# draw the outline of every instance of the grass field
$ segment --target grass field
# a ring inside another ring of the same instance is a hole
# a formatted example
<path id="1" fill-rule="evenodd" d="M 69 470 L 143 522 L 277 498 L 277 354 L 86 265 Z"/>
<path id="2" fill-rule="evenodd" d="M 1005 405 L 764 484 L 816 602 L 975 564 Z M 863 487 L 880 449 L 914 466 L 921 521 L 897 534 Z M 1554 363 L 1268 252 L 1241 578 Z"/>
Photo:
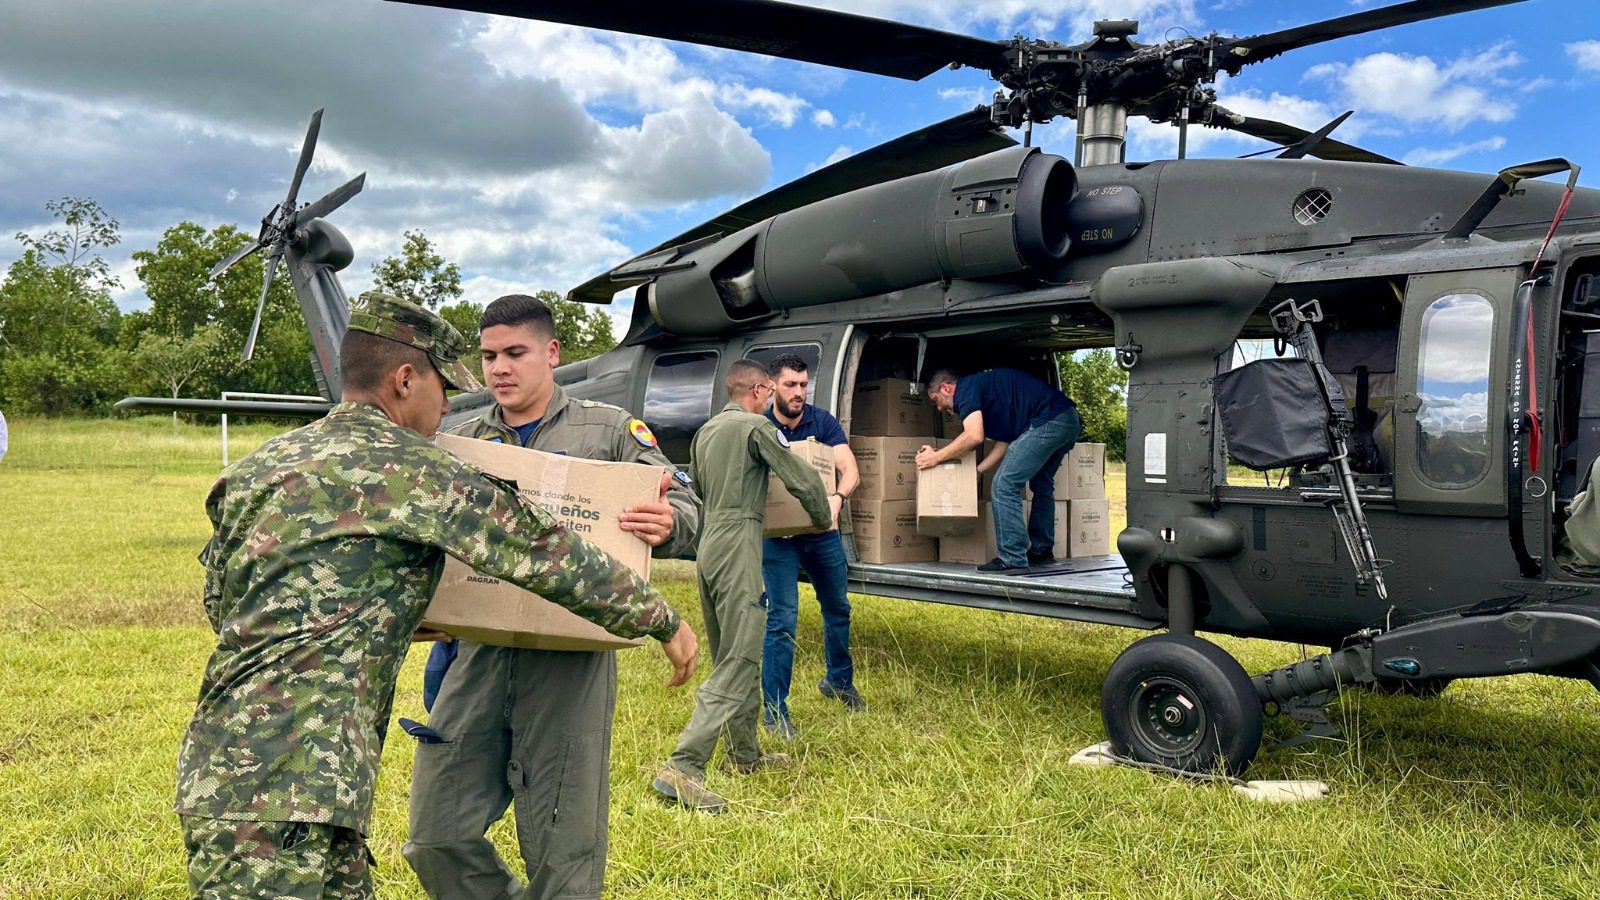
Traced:
<path id="1" fill-rule="evenodd" d="M 822 671 L 816 611 L 804 596 L 793 712 L 801 729 L 795 770 L 740 779 L 712 777 L 737 805 L 721 818 L 687 814 L 656 803 L 646 784 L 691 710 L 692 692 L 664 688 L 668 666 L 655 648 L 624 652 L 614 754 L 609 897 L 1016 897 L 1020 898 L 1589 897 L 1600 895 L 1600 698 L 1585 684 L 1530 677 L 1457 684 L 1435 701 L 1352 694 L 1334 710 L 1350 740 L 1259 757 L 1253 778 L 1323 778 L 1334 790 L 1324 803 L 1275 807 L 1137 772 L 1067 767 L 1071 754 L 1104 738 L 1098 714 L 1099 681 L 1117 653 L 1141 633 L 870 597 L 854 597 L 858 679 L 871 711 L 851 715 L 813 690 Z M 152 418 L 120 421 L 12 421 L 10 453 L 0 465 L 0 801 L 0 897 L 182 897 L 182 849 L 171 804 L 175 754 L 213 638 L 199 610 L 200 569 L 194 558 L 208 533 L 200 501 L 219 464 L 217 431 Z M 411 749 L 403 736 L 387 747 L 372 840 L 383 897 L 422 896 L 401 856 Z M 1221 639 L 1253 672 L 1295 659 L 1300 648 Z M 656 581 L 698 625 L 698 606 L 684 565 L 660 567 Z M 396 714 L 420 716 L 421 653 L 412 655 L 400 684 Z M 235 452 L 271 431 L 234 428 Z M 503 822 L 494 835 L 509 854 L 512 834 Z"/>

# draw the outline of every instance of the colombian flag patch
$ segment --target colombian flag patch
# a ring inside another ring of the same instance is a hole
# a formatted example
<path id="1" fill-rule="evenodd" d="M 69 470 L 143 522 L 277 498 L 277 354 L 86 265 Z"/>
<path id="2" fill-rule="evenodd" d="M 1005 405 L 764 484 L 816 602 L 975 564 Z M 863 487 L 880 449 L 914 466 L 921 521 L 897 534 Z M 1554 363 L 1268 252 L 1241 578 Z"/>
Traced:
<path id="1" fill-rule="evenodd" d="M 642 420 L 636 418 L 629 421 L 628 428 L 631 435 L 642 447 L 653 448 L 657 446 L 657 442 L 651 430 Z"/>

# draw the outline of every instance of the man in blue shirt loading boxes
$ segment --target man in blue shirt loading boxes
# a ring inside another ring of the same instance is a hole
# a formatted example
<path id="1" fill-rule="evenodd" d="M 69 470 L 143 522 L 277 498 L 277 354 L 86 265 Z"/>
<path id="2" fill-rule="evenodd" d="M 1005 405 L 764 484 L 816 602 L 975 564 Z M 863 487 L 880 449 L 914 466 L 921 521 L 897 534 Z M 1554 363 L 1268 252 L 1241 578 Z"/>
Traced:
<path id="1" fill-rule="evenodd" d="M 999 368 L 959 377 L 946 369 L 935 372 L 928 383 L 929 396 L 942 412 L 954 411 L 963 428 L 944 448 L 922 447 L 915 460 L 920 470 L 967 455 L 981 447 L 986 438 L 996 441 L 994 449 L 976 467 L 980 474 L 997 468 L 991 490 L 997 557 L 978 567 L 978 571 L 993 574 L 1021 574 L 1031 566 L 1053 563 L 1055 473 L 1079 436 L 1080 423 L 1074 402 L 1055 387 L 1016 369 Z M 1022 504 L 1022 485 L 1030 484 L 1034 498 L 1031 513 L 1025 520 Z"/>
<path id="2" fill-rule="evenodd" d="M 762 666 L 763 721 L 768 730 L 786 739 L 797 734 L 787 706 L 792 673 L 798 614 L 798 571 L 803 568 L 814 588 L 822 614 L 824 655 L 827 671 L 818 688 L 824 696 L 841 701 L 849 710 L 863 710 L 867 707 L 853 683 L 853 663 L 849 649 L 850 608 L 846 590 L 846 560 L 838 529 L 829 532 L 764 539 L 763 574 L 770 605 Z M 834 491 L 845 504 L 859 483 L 859 470 L 844 430 L 835 416 L 806 402 L 809 382 L 808 364 L 797 355 L 785 354 L 772 359 L 768 369 L 776 388 L 767 416 L 790 442 L 811 438 L 831 447 L 839 483 Z"/>

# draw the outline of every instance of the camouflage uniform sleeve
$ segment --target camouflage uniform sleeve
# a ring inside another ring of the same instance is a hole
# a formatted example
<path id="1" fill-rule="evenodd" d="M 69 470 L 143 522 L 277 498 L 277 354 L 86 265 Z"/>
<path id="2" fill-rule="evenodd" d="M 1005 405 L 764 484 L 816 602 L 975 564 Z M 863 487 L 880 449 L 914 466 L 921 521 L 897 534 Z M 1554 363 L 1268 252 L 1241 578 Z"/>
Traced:
<path id="1" fill-rule="evenodd" d="M 619 423 L 615 456 L 617 460 L 643 464 L 664 469 L 673 473 L 666 499 L 673 511 L 673 529 L 666 542 L 652 549 L 653 558 L 683 558 L 691 554 L 697 543 L 701 518 L 701 503 L 699 498 L 684 480 L 678 477 L 678 469 L 666 456 L 658 445 L 647 448 L 634 439 L 629 429 L 632 417 L 625 417 Z"/>
<path id="2" fill-rule="evenodd" d="M 779 435 L 775 426 L 765 421 L 751 431 L 750 442 L 752 453 L 764 461 L 808 512 L 815 527 L 826 529 L 832 524 L 832 514 L 828 500 L 829 491 L 815 469 L 795 455 L 779 441 Z"/>
<path id="3" fill-rule="evenodd" d="M 226 481 L 220 478 L 213 486 L 206 500 L 206 511 L 213 527 L 213 534 L 199 555 L 198 560 L 204 568 L 203 605 L 208 620 L 215 632 L 220 634 L 224 615 L 222 608 L 223 597 L 224 561 L 222 557 L 222 505 L 226 490 Z"/>
<path id="4" fill-rule="evenodd" d="M 485 474 L 468 465 L 458 464 L 443 492 L 437 495 L 440 507 L 431 519 L 436 530 L 432 543 L 481 572 L 508 581 L 537 594 L 622 637 L 652 636 L 665 643 L 678 630 L 679 616 L 651 585 L 600 549 L 568 531 L 543 510 L 522 501 L 514 485 Z"/>

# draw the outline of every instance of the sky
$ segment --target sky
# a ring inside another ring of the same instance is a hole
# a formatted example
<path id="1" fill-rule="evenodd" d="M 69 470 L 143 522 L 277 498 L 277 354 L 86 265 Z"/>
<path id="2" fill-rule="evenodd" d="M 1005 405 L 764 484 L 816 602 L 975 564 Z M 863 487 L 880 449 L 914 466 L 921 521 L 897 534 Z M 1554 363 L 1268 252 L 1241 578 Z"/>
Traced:
<path id="1" fill-rule="evenodd" d="M 941 71 L 918 82 L 624 35 L 373 0 L 8 0 L 0 38 L 0 268 L 21 255 L 16 232 L 40 233 L 52 225 L 44 203 L 65 196 L 94 198 L 121 224 L 122 243 L 104 254 L 121 280 L 115 298 L 125 310 L 147 306 L 130 257 L 182 220 L 249 230 L 285 193 L 311 112 L 326 107 L 316 159 L 299 199 L 306 203 L 365 170 L 366 190 L 330 218 L 352 240 L 357 260 L 340 276 L 351 297 L 371 285 L 373 263 L 399 251 L 405 230 L 420 230 L 462 270 L 466 298 L 482 303 L 512 291 L 565 290 L 722 211 L 814 169 L 985 102 L 994 88 L 982 71 Z M 1582 183 L 1600 185 L 1600 19 L 1593 0 L 1531 0 L 1320 44 L 1252 66 L 1218 84 L 1219 102 L 1233 110 L 1314 130 L 1348 108 L 1357 111 L 1334 136 L 1411 164 L 1490 173 L 1517 163 L 1560 155 L 1586 167 Z M 1074 43 L 1087 39 L 1097 18 L 1137 18 L 1144 44 L 1189 34 L 1254 35 L 1388 4 L 1365 0 L 990 0 L 825 0 L 814 4 L 988 38 L 1022 35 Z M 1169 159 L 1176 154 L 1176 129 L 1135 120 L 1130 127 L 1128 159 Z M 1237 156 L 1269 147 L 1258 139 L 1198 127 L 1190 130 L 1190 156 Z M 1062 120 L 1035 128 L 1034 143 L 1071 159 L 1073 125 Z M 624 294 L 609 309 L 625 326 L 629 308 Z"/>

